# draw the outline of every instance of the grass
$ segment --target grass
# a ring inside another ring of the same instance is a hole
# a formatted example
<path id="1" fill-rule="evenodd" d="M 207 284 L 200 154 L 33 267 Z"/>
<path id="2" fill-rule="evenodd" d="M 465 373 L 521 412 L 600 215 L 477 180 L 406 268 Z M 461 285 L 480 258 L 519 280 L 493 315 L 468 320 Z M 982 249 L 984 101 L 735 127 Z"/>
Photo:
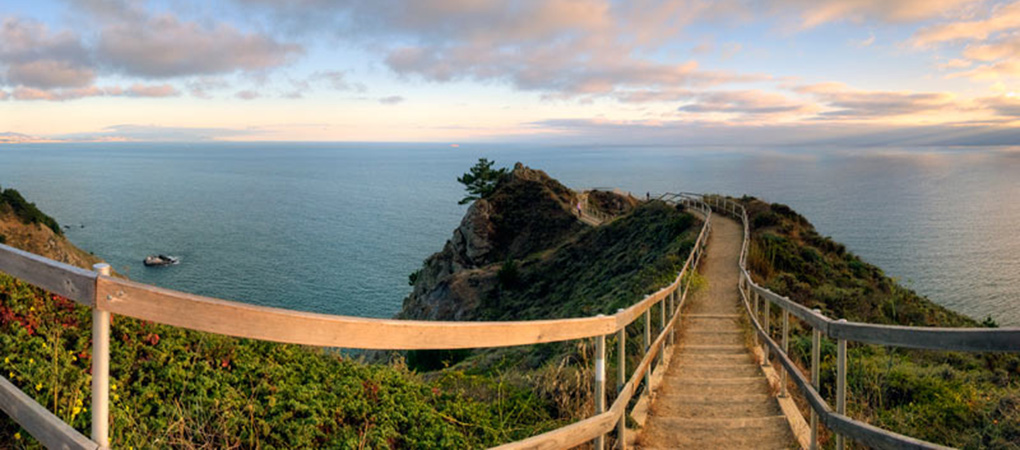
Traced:
<path id="1" fill-rule="evenodd" d="M 906 435 L 946 445 L 964 448 L 1020 448 L 1020 358 L 1013 354 L 969 353 L 914 350 L 848 343 L 848 413 L 854 418 Z M 748 265 L 759 283 L 810 308 L 819 308 L 827 316 L 861 322 L 915 326 L 970 327 L 995 325 L 990 319 L 981 322 L 938 305 L 899 284 L 876 267 L 864 261 L 830 238 L 821 236 L 808 221 L 785 205 L 765 203 L 751 197 L 739 199 L 747 209 L 752 227 L 752 242 L 749 248 Z M 823 338 L 821 369 L 821 393 L 834 405 L 836 343 Z M 809 330 L 797 321 L 791 321 L 791 355 L 804 366 L 810 355 L 811 341 Z M 774 308 L 773 324 L 780 323 L 779 311 Z M 824 443 L 833 444 L 827 434 Z"/>

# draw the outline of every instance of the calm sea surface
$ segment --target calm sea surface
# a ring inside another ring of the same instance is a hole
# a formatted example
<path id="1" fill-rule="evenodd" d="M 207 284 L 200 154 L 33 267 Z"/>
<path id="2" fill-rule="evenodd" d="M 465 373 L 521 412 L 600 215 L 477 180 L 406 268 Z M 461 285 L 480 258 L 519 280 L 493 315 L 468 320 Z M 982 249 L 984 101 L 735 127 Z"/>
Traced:
<path id="1" fill-rule="evenodd" d="M 993 316 L 1001 325 L 1020 325 L 1020 151 L 981 148 L 867 149 L 597 148 L 492 145 L 390 144 L 215 144 L 54 144 L 0 146 L 0 186 L 16 188 L 62 224 L 73 242 L 105 259 L 135 280 L 184 291 L 259 304 L 325 313 L 381 317 L 394 315 L 408 291 L 407 276 L 430 254 L 441 249 L 466 208 L 457 204 L 463 189 L 454 179 L 483 155 L 507 166 L 519 161 L 545 171 L 573 188 L 615 186 L 640 194 L 679 191 L 745 193 L 792 206 L 811 220 L 822 234 L 829 235 L 932 300 L 975 317 Z M 153 252 L 180 256 L 181 265 L 163 268 L 145 268 L 140 261 Z"/>

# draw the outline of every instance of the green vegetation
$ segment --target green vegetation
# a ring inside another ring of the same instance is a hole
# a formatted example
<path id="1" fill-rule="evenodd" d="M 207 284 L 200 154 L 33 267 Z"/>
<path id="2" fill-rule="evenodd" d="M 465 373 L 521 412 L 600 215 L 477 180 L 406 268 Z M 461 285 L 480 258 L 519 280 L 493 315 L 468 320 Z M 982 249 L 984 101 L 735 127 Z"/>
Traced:
<path id="1" fill-rule="evenodd" d="M 965 448 L 1020 448 L 1020 357 L 1008 354 L 981 354 L 900 349 L 850 343 L 848 359 L 848 412 L 853 417 L 896 432 L 942 444 Z M 749 196 L 740 200 L 747 208 L 752 228 L 752 243 L 749 249 L 748 266 L 763 285 L 808 307 L 821 309 L 826 316 L 862 322 L 919 326 L 968 327 L 995 325 L 990 319 L 982 323 L 938 305 L 899 285 L 878 268 L 863 261 L 840 244 L 820 235 L 806 219 L 784 205 L 763 203 Z M 821 372 L 822 392 L 834 404 L 836 344 L 823 339 Z M 797 321 L 791 321 L 791 354 L 803 364 L 810 354 L 811 336 Z M 781 323 L 775 307 L 772 325 Z"/>
<path id="2" fill-rule="evenodd" d="M 509 172 L 507 168 L 492 169 L 494 162 L 484 158 L 480 158 L 477 164 L 456 180 L 465 185 L 468 195 L 458 202 L 461 204 L 465 204 L 478 199 L 486 197 L 492 193 L 496 188 L 498 184 Z"/>
<path id="3" fill-rule="evenodd" d="M 155 324 L 115 316 L 111 332 L 111 361 L 112 440 L 116 448 L 227 448 L 246 447 L 285 448 L 311 446 L 323 448 L 416 448 L 483 447 L 526 437 L 564 425 L 531 390 L 517 387 L 496 376 L 476 376 L 449 369 L 426 380 L 400 364 L 367 365 L 349 358 L 304 347 L 225 337 Z M 0 369 L 7 378 L 85 435 L 90 434 L 90 310 L 0 274 Z M 12 448 L 38 448 L 26 432 L 0 413 L 0 433 Z"/>
<path id="4" fill-rule="evenodd" d="M 40 211 L 34 204 L 25 200 L 17 190 L 8 188 L 9 189 L 0 189 L 0 214 L 10 210 L 21 220 L 25 223 L 30 224 L 41 224 L 49 228 L 57 235 L 61 235 L 62 231 L 56 220 Z"/>
<path id="5" fill-rule="evenodd" d="M 538 251 L 519 263 L 505 263 L 500 269 L 500 279 L 513 278 L 513 283 L 501 282 L 503 288 L 491 292 L 481 310 L 478 320 L 516 320 L 592 316 L 599 313 L 612 314 L 673 280 L 691 251 L 699 224 L 693 216 L 661 202 L 650 202 L 639 206 L 632 212 L 609 224 L 585 230 L 567 243 L 550 251 Z"/>

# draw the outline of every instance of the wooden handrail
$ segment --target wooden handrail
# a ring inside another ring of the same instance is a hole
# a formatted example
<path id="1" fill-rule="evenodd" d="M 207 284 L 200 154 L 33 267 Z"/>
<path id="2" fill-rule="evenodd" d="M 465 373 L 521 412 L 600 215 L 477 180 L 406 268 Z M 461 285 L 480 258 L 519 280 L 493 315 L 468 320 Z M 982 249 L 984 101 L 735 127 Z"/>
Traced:
<path id="1" fill-rule="evenodd" d="M 871 324 L 834 320 L 756 284 L 745 265 L 751 236 L 748 215 L 743 205 L 722 197 L 683 193 L 683 195 L 699 197 L 705 204 L 722 203 L 721 212 L 735 216 L 743 224 L 743 240 L 739 263 L 740 280 L 748 289 L 738 288 L 744 306 L 756 334 L 782 365 L 823 425 L 843 436 L 848 437 L 871 447 L 893 449 L 943 449 L 947 447 L 882 429 L 854 419 L 832 409 L 800 371 L 785 352 L 761 325 L 750 305 L 749 293 L 754 293 L 804 321 L 822 335 L 844 342 L 848 340 L 872 344 L 936 350 L 982 352 L 1020 352 L 1020 328 L 942 328 Z M 845 370 L 845 362 L 840 366 L 837 370 Z M 836 389 L 846 389 L 844 384 Z"/>
<path id="2" fill-rule="evenodd" d="M 328 315 L 261 306 L 195 295 L 116 278 L 68 265 L 0 244 L 0 270 L 43 289 L 71 299 L 104 314 L 113 313 L 178 327 L 233 336 L 313 346 L 371 349 L 409 350 L 482 348 L 537 344 L 610 335 L 630 325 L 655 304 L 662 302 L 680 287 L 684 277 L 698 260 L 694 255 L 704 251 L 710 228 L 712 209 L 689 196 L 677 196 L 678 201 L 699 206 L 705 215 L 705 220 L 691 253 L 673 282 L 614 315 L 563 319 L 496 322 L 466 322 L 397 320 Z M 559 429 L 505 446 L 509 448 L 557 448 L 579 444 L 610 432 L 625 412 L 627 404 L 679 319 L 679 312 L 686 297 L 685 293 L 671 312 L 670 318 L 646 352 L 631 378 L 608 411 Z M 0 376 L 0 402 L 10 416 L 46 445 L 59 448 L 97 448 L 95 433 L 92 442 L 58 419 L 4 378 Z M 93 341 L 97 343 L 108 328 L 93 327 Z"/>

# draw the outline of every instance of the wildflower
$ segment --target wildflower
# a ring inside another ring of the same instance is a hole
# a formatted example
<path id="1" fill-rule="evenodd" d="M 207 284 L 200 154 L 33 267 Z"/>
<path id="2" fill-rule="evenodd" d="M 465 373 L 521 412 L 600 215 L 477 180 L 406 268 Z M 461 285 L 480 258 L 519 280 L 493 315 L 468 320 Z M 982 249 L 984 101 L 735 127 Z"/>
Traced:
<path id="1" fill-rule="evenodd" d="M 14 376 L 13 372 L 11 372 L 13 371 L 9 372 L 9 377 L 7 378 L 13 378 Z"/>
<path id="2" fill-rule="evenodd" d="M 34 364 L 34 359 L 32 358 L 29 359 L 29 364 Z"/>
<path id="3" fill-rule="evenodd" d="M 113 384 L 111 384 L 110 388 L 112 391 L 116 391 L 117 390 L 117 386 L 114 382 Z"/>
<path id="4" fill-rule="evenodd" d="M 9 364 L 10 362 L 10 361 L 9 357 L 5 357 L 4 362 L 5 364 Z"/>
<path id="5" fill-rule="evenodd" d="M 35 311 L 35 310 L 34 306 L 31 306 L 30 309 L 30 311 Z"/>
<path id="6" fill-rule="evenodd" d="M 16 432 L 14 435 L 14 437 L 16 440 L 20 440 L 21 438 L 20 432 Z"/>
<path id="7" fill-rule="evenodd" d="M 113 394 L 112 397 L 114 401 L 119 401 L 119 395 L 117 394 Z"/>
<path id="8" fill-rule="evenodd" d="M 38 391 L 40 391 L 42 387 L 42 383 L 40 382 L 41 383 L 37 383 L 36 387 L 35 385 L 35 390 Z"/>
<path id="9" fill-rule="evenodd" d="M 82 408 L 77 406 L 74 406 L 72 410 L 72 416 L 76 416 L 81 412 Z"/>

